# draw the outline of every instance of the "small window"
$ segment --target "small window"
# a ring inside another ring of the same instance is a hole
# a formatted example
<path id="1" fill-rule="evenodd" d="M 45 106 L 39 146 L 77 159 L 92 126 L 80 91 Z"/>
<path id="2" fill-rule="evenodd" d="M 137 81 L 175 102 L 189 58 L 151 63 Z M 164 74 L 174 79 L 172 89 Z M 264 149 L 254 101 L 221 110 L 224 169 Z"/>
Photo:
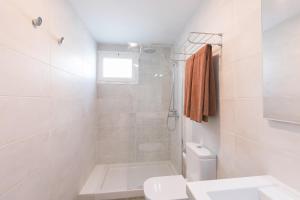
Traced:
<path id="1" fill-rule="evenodd" d="M 98 83 L 127 84 L 136 84 L 138 81 L 138 55 L 137 53 L 125 52 L 117 52 L 101 51 L 99 52 L 98 75 Z"/>

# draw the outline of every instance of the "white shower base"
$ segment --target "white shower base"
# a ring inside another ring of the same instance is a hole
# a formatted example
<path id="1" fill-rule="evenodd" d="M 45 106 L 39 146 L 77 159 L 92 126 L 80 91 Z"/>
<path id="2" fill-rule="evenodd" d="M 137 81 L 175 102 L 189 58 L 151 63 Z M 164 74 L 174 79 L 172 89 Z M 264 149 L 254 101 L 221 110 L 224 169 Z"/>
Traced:
<path id="1" fill-rule="evenodd" d="M 81 191 L 79 195 L 79 200 L 89 200 L 93 199 L 101 200 L 116 199 L 129 198 L 140 197 L 144 196 L 143 189 L 143 184 L 145 180 L 151 177 L 176 175 L 177 174 L 171 163 L 166 161 L 166 162 L 137 163 L 123 164 L 97 165 L 92 172 L 87 181 L 85 185 Z"/>

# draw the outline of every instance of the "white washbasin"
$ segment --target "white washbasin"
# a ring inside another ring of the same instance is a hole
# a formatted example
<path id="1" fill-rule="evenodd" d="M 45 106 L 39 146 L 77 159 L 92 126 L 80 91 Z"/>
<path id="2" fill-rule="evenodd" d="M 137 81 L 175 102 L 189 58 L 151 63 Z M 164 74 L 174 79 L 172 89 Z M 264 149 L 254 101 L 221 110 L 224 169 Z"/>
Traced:
<path id="1" fill-rule="evenodd" d="M 208 192 L 208 196 L 212 199 L 210 200 L 261 200 L 258 190 L 255 188 L 247 188 L 245 189 L 229 190 L 210 192 Z"/>
<path id="2" fill-rule="evenodd" d="M 259 176 L 255 177 L 250 177 L 230 179 L 224 179 L 209 181 L 205 181 L 193 182 L 187 183 L 187 190 L 189 195 L 191 199 L 202 200 L 300 200 L 300 195 L 298 192 L 270 176 Z"/>

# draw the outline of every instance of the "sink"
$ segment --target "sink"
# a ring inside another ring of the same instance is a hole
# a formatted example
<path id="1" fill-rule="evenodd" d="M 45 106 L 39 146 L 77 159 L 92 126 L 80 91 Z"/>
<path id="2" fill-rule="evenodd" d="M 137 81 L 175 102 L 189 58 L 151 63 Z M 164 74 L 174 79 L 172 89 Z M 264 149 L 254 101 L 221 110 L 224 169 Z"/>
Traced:
<path id="1" fill-rule="evenodd" d="M 281 187 L 275 186 L 270 186 L 268 187 L 254 188 L 250 188 L 231 190 L 217 191 L 213 192 L 209 192 L 207 193 L 211 200 L 263 200 L 297 200 L 300 198 L 295 196 L 289 192 L 285 191 Z"/>
<path id="2" fill-rule="evenodd" d="M 218 180 L 206 181 L 191 182 L 187 183 L 187 191 L 189 195 L 190 199 L 201 200 L 300 200 L 300 193 L 279 181 L 271 176 L 258 176 L 254 177 L 249 177 L 229 179 L 222 179 Z"/>
<path id="3" fill-rule="evenodd" d="M 208 192 L 208 196 L 212 199 L 210 200 L 261 200 L 259 192 L 260 191 L 256 188 L 247 188 L 245 189 L 229 190 L 210 192 Z"/>

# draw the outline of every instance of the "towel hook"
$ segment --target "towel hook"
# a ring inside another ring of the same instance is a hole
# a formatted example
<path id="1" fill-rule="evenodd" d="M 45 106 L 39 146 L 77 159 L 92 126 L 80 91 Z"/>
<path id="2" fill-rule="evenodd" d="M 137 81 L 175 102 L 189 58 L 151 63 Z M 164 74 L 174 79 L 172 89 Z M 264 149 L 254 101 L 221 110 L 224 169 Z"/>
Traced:
<path id="1" fill-rule="evenodd" d="M 42 25 L 43 19 L 40 17 L 38 17 L 34 19 L 33 18 L 32 23 L 33 27 L 36 28 Z"/>
<path id="2" fill-rule="evenodd" d="M 63 42 L 65 38 L 63 37 L 62 37 L 58 39 L 58 44 L 61 45 L 62 45 Z"/>

